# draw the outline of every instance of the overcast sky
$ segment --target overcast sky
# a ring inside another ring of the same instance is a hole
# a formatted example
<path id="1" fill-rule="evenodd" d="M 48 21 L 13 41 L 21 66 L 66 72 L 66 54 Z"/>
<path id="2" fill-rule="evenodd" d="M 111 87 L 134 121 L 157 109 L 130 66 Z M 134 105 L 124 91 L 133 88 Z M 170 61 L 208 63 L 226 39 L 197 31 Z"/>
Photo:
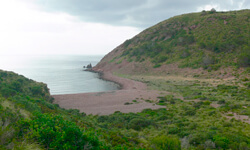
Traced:
<path id="1" fill-rule="evenodd" d="M 106 54 L 112 50 L 127 39 L 131 38 L 143 30 L 159 22 L 174 16 L 179 15 L 184 13 L 197 12 L 214 8 L 218 11 L 223 11 L 245 9 L 250 9 L 250 0 L 205 0 L 147 0 L 97 0 L 0 0 L 0 55 L 11 54 L 83 54 L 87 55 Z"/>

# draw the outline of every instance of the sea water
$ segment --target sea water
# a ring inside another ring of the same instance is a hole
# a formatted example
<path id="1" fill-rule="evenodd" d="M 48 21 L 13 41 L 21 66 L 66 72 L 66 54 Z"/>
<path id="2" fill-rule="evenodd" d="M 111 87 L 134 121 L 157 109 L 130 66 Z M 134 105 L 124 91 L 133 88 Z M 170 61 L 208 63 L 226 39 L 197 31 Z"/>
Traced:
<path id="1" fill-rule="evenodd" d="M 91 63 L 93 67 L 100 61 L 103 56 L 96 56 L 74 55 L 51 55 L 47 56 L 43 55 L 42 56 L 34 55 L 25 56 L 21 55 L 8 55 L 4 56 L 0 56 L 0 69 L 9 71 L 13 71 L 16 73 L 23 75 L 28 78 L 32 79 L 38 82 L 42 82 L 48 85 L 51 95 L 66 94 L 84 93 L 93 92 L 98 92 L 109 91 L 118 89 L 118 85 L 114 83 L 107 81 L 101 80 L 98 75 L 99 74 L 85 71 L 84 70 L 83 66 L 86 66 Z"/>

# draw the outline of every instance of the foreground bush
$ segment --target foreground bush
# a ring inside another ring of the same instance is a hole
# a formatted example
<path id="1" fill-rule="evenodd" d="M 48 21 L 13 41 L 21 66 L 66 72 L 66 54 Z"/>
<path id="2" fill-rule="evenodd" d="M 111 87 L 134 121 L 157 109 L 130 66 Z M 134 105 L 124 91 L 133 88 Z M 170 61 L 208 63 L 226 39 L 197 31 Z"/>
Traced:
<path id="1" fill-rule="evenodd" d="M 68 121 L 63 119 L 63 117 L 59 116 L 55 116 L 44 114 L 40 114 L 35 120 L 31 121 L 30 120 L 31 137 L 32 137 L 42 144 L 48 149 L 59 149 L 57 150 L 66 149 L 78 150 L 83 149 L 92 149 L 94 150 L 99 149 L 100 144 L 97 137 L 94 134 L 85 132 L 82 130 L 73 122 Z"/>

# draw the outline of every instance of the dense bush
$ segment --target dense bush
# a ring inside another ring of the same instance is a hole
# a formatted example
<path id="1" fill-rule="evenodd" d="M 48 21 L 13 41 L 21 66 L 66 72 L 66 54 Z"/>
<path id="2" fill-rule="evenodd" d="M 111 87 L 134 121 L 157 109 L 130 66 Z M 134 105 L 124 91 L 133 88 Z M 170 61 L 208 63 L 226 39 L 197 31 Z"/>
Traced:
<path id="1" fill-rule="evenodd" d="M 42 91 L 42 87 L 40 86 L 34 86 L 30 88 L 31 91 L 33 95 L 42 95 L 43 94 Z"/>
<path id="2" fill-rule="evenodd" d="M 163 135 L 159 136 L 158 136 L 152 139 L 152 148 L 156 150 L 181 150 L 181 143 L 178 138 L 170 137 Z"/>
<path id="3" fill-rule="evenodd" d="M 241 54 L 239 55 L 238 59 L 238 63 L 240 67 L 250 67 L 250 53 L 249 49 L 250 47 L 244 47 L 244 49 L 243 49 Z"/>
<path id="4" fill-rule="evenodd" d="M 44 145 L 45 145 L 46 149 L 59 149 L 57 150 L 66 149 L 73 149 L 77 150 L 86 149 L 91 149 L 95 150 L 100 148 L 100 143 L 96 135 L 92 133 L 85 132 L 78 127 L 75 123 L 65 120 L 63 117 L 59 116 L 54 116 L 46 114 L 39 114 L 35 120 L 30 121 L 31 129 L 31 136 L 35 138 L 38 142 Z"/>
<path id="5" fill-rule="evenodd" d="M 140 130 L 153 124 L 154 123 L 150 120 L 143 118 L 135 118 L 131 120 L 128 125 L 128 128 L 131 128 L 135 130 Z"/>
<path id="6" fill-rule="evenodd" d="M 153 68 L 157 68 L 161 67 L 161 64 L 157 64 L 153 66 Z"/>
<path id="7" fill-rule="evenodd" d="M 16 93 L 16 91 L 7 87 L 3 87 L 2 89 L 1 87 L 1 95 L 7 98 L 8 97 L 14 96 Z"/>
<path id="8" fill-rule="evenodd" d="M 21 112 L 13 113 L 13 109 L 4 109 L 0 104 L 0 125 L 4 125 L 0 129 L 0 145 L 2 145 L 4 150 L 5 144 L 8 148 L 10 143 L 15 143 L 16 147 L 23 147 L 20 149 L 26 149 L 24 145 L 19 145 L 19 140 L 23 140 L 23 139 L 27 140 L 34 141 L 34 140 L 42 145 L 47 149 L 107 149 L 99 141 L 97 136 L 94 131 L 89 130 L 85 131 L 79 128 L 74 122 L 65 120 L 62 116 L 55 116 L 47 114 L 41 114 L 39 113 L 35 115 L 34 119 L 30 120 L 24 120 L 20 113 Z"/>
<path id="9" fill-rule="evenodd" d="M 161 56 L 160 56 L 154 59 L 152 62 L 156 64 L 158 63 L 162 63 L 166 61 L 168 58 L 169 57 L 163 55 Z"/>

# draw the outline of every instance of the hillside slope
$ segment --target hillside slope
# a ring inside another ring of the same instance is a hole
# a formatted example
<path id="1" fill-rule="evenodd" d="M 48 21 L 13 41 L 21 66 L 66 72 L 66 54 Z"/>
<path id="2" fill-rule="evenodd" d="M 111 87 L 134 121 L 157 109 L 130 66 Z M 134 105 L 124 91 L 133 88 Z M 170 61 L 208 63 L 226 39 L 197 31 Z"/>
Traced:
<path id="1" fill-rule="evenodd" d="M 249 89 L 239 86 L 228 86 L 224 84 L 213 86 L 205 82 L 190 81 L 184 83 L 183 81 L 179 82 L 169 80 L 166 86 L 174 92 L 179 90 L 186 99 L 181 99 L 174 94 L 172 94 L 161 97 L 159 101 L 155 101 L 145 100 L 151 103 L 167 107 L 156 110 L 146 109 L 138 113 L 127 113 L 115 112 L 114 114 L 102 116 L 98 115 L 87 115 L 76 110 L 71 109 L 67 110 L 60 108 L 57 104 L 52 104 L 48 89 L 45 84 L 36 82 L 14 73 L 0 70 L 0 150 L 6 150 L 10 149 L 19 150 L 38 150 L 42 149 L 69 150 L 67 149 L 78 150 L 86 149 L 93 150 L 118 150 L 122 149 L 135 150 L 161 150 L 166 148 L 176 150 L 185 149 L 183 150 L 218 149 L 230 149 L 234 150 L 243 149 L 249 149 L 250 145 L 250 116 Z M 141 99 L 131 100 L 129 105 L 136 105 L 142 101 Z M 202 100 L 191 101 L 194 97 Z M 155 86 L 160 87 L 158 82 Z M 210 106 L 214 103 L 216 107 Z M 237 118 L 233 115 L 241 117 Z"/>
<path id="2" fill-rule="evenodd" d="M 36 82 L 14 73 L 0 70 L 0 149 L 3 150 L 8 149 L 29 150 L 52 149 L 96 149 L 105 149 L 102 144 L 93 132 L 91 122 L 89 121 L 84 121 L 85 113 L 79 113 L 79 110 L 64 110 L 57 105 L 50 103 L 54 100 L 50 95 L 49 90 L 45 84 Z"/>
<path id="3" fill-rule="evenodd" d="M 191 72 L 200 73 L 212 72 L 224 68 L 231 68 L 231 70 L 224 71 L 223 73 L 228 72 L 232 73 L 233 68 L 237 70 L 240 68 L 244 68 L 241 72 L 250 66 L 250 56 L 249 35 L 250 28 L 249 24 L 250 14 L 250 10 L 240 10 L 242 11 L 219 12 L 204 11 L 200 13 L 185 14 L 171 18 L 145 30 L 131 39 L 126 41 L 104 57 L 93 70 L 111 71 L 119 73 L 134 74 L 146 73 L 151 74 L 167 73 L 176 72 L 174 73 L 190 74 Z M 195 70 L 190 71 L 190 68 Z"/>

